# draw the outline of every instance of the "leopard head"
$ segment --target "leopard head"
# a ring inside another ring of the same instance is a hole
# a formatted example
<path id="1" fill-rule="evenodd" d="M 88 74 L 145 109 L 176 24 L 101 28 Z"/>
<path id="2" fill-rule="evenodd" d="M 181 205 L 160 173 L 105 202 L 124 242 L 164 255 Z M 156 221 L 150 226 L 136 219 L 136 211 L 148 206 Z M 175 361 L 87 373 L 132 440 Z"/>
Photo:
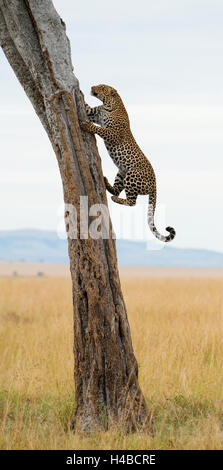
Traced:
<path id="1" fill-rule="evenodd" d="M 117 91 L 113 88 L 107 85 L 101 84 L 96 86 L 92 86 L 91 90 L 91 94 L 96 97 L 103 102 L 104 106 L 109 109 L 111 110 L 116 108 L 118 104 L 122 103 L 121 102 L 121 99 Z"/>

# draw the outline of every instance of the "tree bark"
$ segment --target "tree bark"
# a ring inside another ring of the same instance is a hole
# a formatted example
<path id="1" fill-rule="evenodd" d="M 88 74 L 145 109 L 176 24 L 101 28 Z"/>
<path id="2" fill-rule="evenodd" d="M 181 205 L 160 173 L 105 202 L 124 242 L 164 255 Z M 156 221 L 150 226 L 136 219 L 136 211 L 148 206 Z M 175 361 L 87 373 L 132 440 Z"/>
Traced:
<path id="1" fill-rule="evenodd" d="M 107 207 L 107 201 L 100 159 L 94 137 L 80 130 L 79 121 L 87 119 L 83 94 L 80 90 L 78 81 L 73 72 L 69 41 L 66 35 L 65 24 L 59 16 L 50 0 L 0 0 L 0 43 L 7 58 L 30 100 L 48 135 L 56 155 L 62 180 L 66 212 L 65 217 L 66 228 L 69 234 L 72 223 L 71 205 L 77 209 L 77 239 L 68 237 L 68 245 L 73 294 L 74 324 L 74 343 L 76 407 L 74 422 L 75 429 L 79 431 L 89 431 L 97 429 L 108 429 L 111 425 L 119 423 L 128 431 L 150 426 L 150 419 L 146 404 L 138 382 L 138 366 L 134 355 L 125 305 L 121 290 L 117 264 L 115 241 L 112 236 L 112 226 L 109 220 L 109 237 L 94 239 L 85 231 L 84 237 L 82 223 L 80 216 L 80 196 L 88 196 L 88 208 L 95 204 L 103 204 Z M 88 224 L 92 222 L 92 217 L 88 216 Z"/>

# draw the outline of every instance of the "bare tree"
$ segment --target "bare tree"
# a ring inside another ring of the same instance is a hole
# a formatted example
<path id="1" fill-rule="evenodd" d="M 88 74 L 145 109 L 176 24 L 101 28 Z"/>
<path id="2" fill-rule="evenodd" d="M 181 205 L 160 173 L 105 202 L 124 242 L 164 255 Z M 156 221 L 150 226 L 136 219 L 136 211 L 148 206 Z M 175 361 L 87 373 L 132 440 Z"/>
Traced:
<path id="1" fill-rule="evenodd" d="M 79 125 L 79 120 L 86 120 L 85 102 L 72 66 L 69 41 L 66 35 L 64 21 L 59 17 L 51 0 L 0 0 L 0 41 L 2 49 L 30 100 L 48 135 L 56 155 L 62 180 L 66 212 L 65 217 L 66 227 L 69 234 L 72 223 L 72 207 L 77 208 L 77 238 L 68 237 L 68 243 L 73 294 L 74 322 L 74 342 L 76 409 L 74 420 L 75 427 L 78 431 L 109 428 L 113 423 L 122 423 L 127 431 L 149 426 L 150 420 L 144 397 L 138 383 L 138 367 L 133 350 L 128 320 L 119 280 L 115 242 L 112 236 L 112 226 L 109 218 L 109 238 L 91 238 L 86 232 L 81 238 L 80 196 L 88 196 L 88 208 L 97 203 L 107 206 L 105 189 L 100 159 L 94 137 L 81 131 Z M 88 223 L 92 222 L 92 218 L 88 215 Z"/>

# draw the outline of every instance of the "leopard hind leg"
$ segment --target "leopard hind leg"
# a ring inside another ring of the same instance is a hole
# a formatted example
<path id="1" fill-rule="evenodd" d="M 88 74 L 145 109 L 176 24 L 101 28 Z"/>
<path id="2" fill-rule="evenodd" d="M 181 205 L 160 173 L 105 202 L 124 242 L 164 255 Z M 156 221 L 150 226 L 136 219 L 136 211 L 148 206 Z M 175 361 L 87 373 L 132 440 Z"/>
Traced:
<path id="1" fill-rule="evenodd" d="M 136 203 L 137 197 L 140 193 L 140 187 L 141 175 L 135 168 L 130 170 L 126 173 L 124 180 L 124 187 L 126 195 L 126 199 L 120 198 L 115 195 L 112 198 L 113 201 L 117 203 L 130 206 L 134 206 Z"/>
<path id="2" fill-rule="evenodd" d="M 104 180 L 106 188 L 109 192 L 115 196 L 117 196 L 121 193 L 124 188 L 124 180 L 125 176 L 120 172 L 118 172 L 115 178 L 114 185 L 112 186 L 108 181 L 106 177 L 104 177 Z"/>
<path id="3" fill-rule="evenodd" d="M 122 198 L 120 198 L 117 196 L 116 195 L 112 196 L 112 200 L 117 203 L 124 205 L 130 206 L 134 206 L 136 203 L 137 198 L 138 194 L 136 187 L 135 187 L 131 185 L 126 185 L 125 188 L 126 195 L 126 199 Z"/>

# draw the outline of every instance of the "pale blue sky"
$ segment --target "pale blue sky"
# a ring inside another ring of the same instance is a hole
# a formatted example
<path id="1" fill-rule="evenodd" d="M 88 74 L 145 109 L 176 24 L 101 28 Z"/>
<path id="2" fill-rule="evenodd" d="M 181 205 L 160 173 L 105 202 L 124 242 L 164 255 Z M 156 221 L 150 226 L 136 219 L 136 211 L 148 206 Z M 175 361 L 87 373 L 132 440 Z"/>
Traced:
<path id="1" fill-rule="evenodd" d="M 72 0 L 54 0 L 55 6 L 67 24 L 67 33 L 70 38 L 74 68 L 87 102 L 92 105 L 97 105 L 98 101 L 89 95 L 92 84 L 106 83 L 115 87 L 120 93 L 129 113 L 133 133 L 145 154 L 149 157 L 156 171 L 158 188 L 158 212 L 157 227 L 164 233 L 165 224 L 176 227 L 177 236 L 171 246 L 208 248 L 223 251 L 223 227 L 222 214 L 223 192 L 223 65 L 222 61 L 223 47 L 223 1 L 209 0 L 162 0 L 116 1 L 109 2 L 84 0 L 81 4 Z M 61 210 L 62 195 L 60 178 L 55 157 L 44 131 L 27 98 L 0 50 L 0 140 L 1 144 L 0 167 L 0 209 L 1 213 L 0 230 L 32 227 L 56 230 L 60 219 L 57 212 Z M 146 212 L 147 197 L 140 197 L 136 208 L 122 208 L 114 203 L 110 204 L 115 231 L 129 238 L 147 237 Z M 104 173 L 111 180 L 115 177 L 116 170 L 105 149 L 102 141 L 98 140 Z"/>

